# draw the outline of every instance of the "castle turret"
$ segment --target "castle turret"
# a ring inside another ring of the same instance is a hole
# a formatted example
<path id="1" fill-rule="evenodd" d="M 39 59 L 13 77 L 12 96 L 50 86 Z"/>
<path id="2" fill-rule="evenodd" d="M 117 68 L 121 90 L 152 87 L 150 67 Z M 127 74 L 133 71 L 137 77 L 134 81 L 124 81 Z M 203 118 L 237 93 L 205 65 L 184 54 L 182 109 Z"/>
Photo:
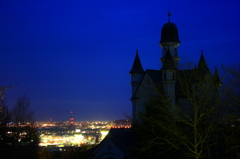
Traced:
<path id="1" fill-rule="evenodd" d="M 140 59 L 138 55 L 138 50 L 136 50 L 136 54 L 135 58 L 131 71 L 129 72 L 131 76 L 132 93 L 133 96 L 134 94 L 136 91 L 136 90 L 138 87 L 142 79 L 144 74 L 144 69 L 143 71 L 142 65 Z"/>
<path id="2" fill-rule="evenodd" d="M 175 104 L 175 93 L 176 75 L 176 71 L 177 69 L 175 65 L 169 49 L 168 49 L 164 59 L 163 64 L 161 70 L 160 70 L 162 74 L 162 78 L 163 88 L 166 95 L 171 101 L 174 106 Z"/>
<path id="3" fill-rule="evenodd" d="M 213 81 L 214 85 L 218 88 L 222 85 L 222 82 L 219 76 L 217 68 L 215 68 L 215 71 L 213 77 Z"/>
<path id="4" fill-rule="evenodd" d="M 176 67 L 176 68 L 178 67 L 178 63 L 180 59 L 178 55 L 178 47 L 180 43 L 180 41 L 178 35 L 178 31 L 177 26 L 173 23 L 170 22 L 170 19 L 171 13 L 168 13 L 169 18 L 168 23 L 164 24 L 161 31 L 161 38 L 159 43 L 162 48 L 162 58 L 160 59 L 162 63 L 164 62 L 168 48 L 170 52 L 173 60 Z"/>
<path id="5" fill-rule="evenodd" d="M 203 53 L 203 51 L 201 51 L 201 55 L 198 65 L 197 69 L 198 68 L 199 69 L 201 73 L 206 74 L 207 72 L 211 72 L 210 71 L 208 67 L 205 59 Z"/>

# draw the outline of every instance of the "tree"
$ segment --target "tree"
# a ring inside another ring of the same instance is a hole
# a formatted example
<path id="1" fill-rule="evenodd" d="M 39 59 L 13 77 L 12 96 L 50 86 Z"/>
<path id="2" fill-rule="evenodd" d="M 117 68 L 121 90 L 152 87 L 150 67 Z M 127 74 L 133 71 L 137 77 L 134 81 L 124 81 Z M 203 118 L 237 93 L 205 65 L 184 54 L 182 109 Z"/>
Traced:
<path id="1" fill-rule="evenodd" d="M 6 91 L 14 86 L 11 85 L 9 86 L 0 86 L 0 98 L 3 99 L 4 99 L 5 95 L 6 92 L 8 92 Z"/>
<path id="2" fill-rule="evenodd" d="M 32 111 L 30 106 L 30 102 L 29 98 L 25 95 L 23 96 L 18 98 L 16 103 L 14 107 L 13 106 L 12 115 L 14 124 L 18 125 L 17 126 L 21 125 L 25 125 L 28 124 L 33 125 L 33 124 L 35 120 L 34 121 L 33 111 Z"/>
<path id="3" fill-rule="evenodd" d="M 34 121 L 33 111 L 31 110 L 29 98 L 25 95 L 23 96 L 18 98 L 16 103 L 12 110 L 12 119 L 15 126 L 13 130 L 10 131 L 12 132 L 14 137 L 11 143 L 12 145 L 8 148 L 15 152 L 6 155 L 8 155 L 8 156 L 13 154 L 15 155 L 11 157 L 18 158 L 37 158 L 38 154 L 37 155 L 38 148 L 38 144 L 39 140 L 36 128 L 33 127 Z"/>
<path id="4" fill-rule="evenodd" d="M 222 130 L 224 137 L 223 139 L 225 148 L 226 157 L 235 158 L 239 158 L 240 156 L 239 152 L 240 148 L 240 135 L 239 137 L 240 129 L 240 124 L 239 120 L 240 110 L 240 63 L 236 64 L 232 64 L 227 66 L 225 65 L 223 66 L 223 70 L 224 74 L 226 77 L 224 81 L 224 85 L 223 89 L 225 90 L 224 96 L 222 98 L 225 104 L 228 109 L 226 110 L 227 114 L 225 118 L 224 129 Z"/>
<path id="5" fill-rule="evenodd" d="M 7 123 L 9 123 L 11 118 L 10 113 L 7 106 L 6 107 L 4 98 L 5 94 L 9 88 L 13 87 L 11 86 L 0 86 L 0 158 L 3 158 L 4 154 L 4 151 L 6 135 L 7 127 L 6 129 Z"/>
<path id="6" fill-rule="evenodd" d="M 236 64 L 233 64 L 229 66 L 223 66 L 223 69 L 226 77 L 224 83 L 225 83 L 224 88 L 226 91 L 224 99 L 228 102 L 227 103 L 229 107 L 231 115 L 232 114 L 236 114 L 234 115 L 239 116 L 240 114 L 240 63 Z"/>
<path id="7" fill-rule="evenodd" d="M 7 123 L 11 122 L 10 121 L 10 117 L 11 119 L 10 113 L 7 106 L 5 104 L 5 98 L 4 100 L 5 94 L 9 88 L 10 90 L 10 88 L 14 86 L 0 86 L 0 128 L 5 127 Z"/>
<path id="8" fill-rule="evenodd" d="M 172 94 L 167 94 L 165 89 L 163 83 L 159 83 L 156 89 L 150 90 L 151 94 L 144 106 L 145 108 L 145 112 L 140 114 L 141 121 L 135 121 L 133 127 L 137 131 L 140 142 L 139 152 L 140 152 L 139 158 L 182 158 L 190 157 L 195 159 L 202 158 L 210 158 L 213 156 L 217 157 L 217 153 L 219 138 L 217 137 L 219 133 L 218 131 L 222 122 L 222 118 L 221 107 L 222 105 L 219 94 L 221 82 L 216 71 L 213 77 L 205 64 L 196 68 L 188 70 L 180 70 L 176 71 L 176 95 L 174 99 L 172 98 Z"/>
<path id="9" fill-rule="evenodd" d="M 6 126 L 11 120 L 11 116 L 10 111 L 9 111 L 7 106 L 5 105 L 5 101 L 4 99 L 0 99 L 1 103 L 0 101 L 1 105 L 0 110 L 0 128 L 6 127 Z"/>

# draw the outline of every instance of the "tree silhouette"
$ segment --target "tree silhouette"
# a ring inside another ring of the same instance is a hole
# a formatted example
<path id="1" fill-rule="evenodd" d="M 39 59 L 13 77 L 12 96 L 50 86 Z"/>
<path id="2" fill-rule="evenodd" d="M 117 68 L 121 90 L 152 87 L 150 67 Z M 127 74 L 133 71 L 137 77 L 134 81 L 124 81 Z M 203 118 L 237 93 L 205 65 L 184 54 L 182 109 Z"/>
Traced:
<path id="1" fill-rule="evenodd" d="M 217 148 L 218 138 L 216 138 L 222 122 L 222 116 L 221 109 L 222 105 L 219 94 L 221 81 L 215 77 L 218 75 L 211 76 L 210 71 L 204 65 L 190 70 L 181 70 L 176 72 L 176 101 L 174 102 L 171 94 L 166 94 L 162 83 L 159 83 L 155 89 L 149 90 L 152 94 L 148 96 L 148 101 L 144 104 L 145 112 L 140 114 L 140 121 L 135 121 L 133 126 L 139 135 L 140 145 L 137 152 L 140 152 L 139 158 L 184 158 L 188 157 L 196 159 L 201 158 L 210 158 L 217 154 L 215 152 Z"/>
<path id="2" fill-rule="evenodd" d="M 223 71 L 226 78 L 225 77 L 224 84 L 224 88 L 225 92 L 222 97 L 226 106 L 229 109 L 226 109 L 227 115 L 225 118 L 224 128 L 222 131 L 224 135 L 223 141 L 224 141 L 225 152 L 225 156 L 231 158 L 239 158 L 240 156 L 239 152 L 240 148 L 240 135 L 239 137 L 240 129 L 239 117 L 240 113 L 240 63 L 236 64 L 226 65 L 223 66 Z"/>
<path id="3" fill-rule="evenodd" d="M 16 103 L 12 110 L 12 115 L 13 121 L 16 126 L 29 124 L 32 125 L 33 125 L 34 121 L 35 121 L 33 117 L 34 117 L 33 115 L 33 111 L 32 111 L 30 106 L 30 102 L 29 98 L 25 95 L 23 96 L 18 98 Z"/>

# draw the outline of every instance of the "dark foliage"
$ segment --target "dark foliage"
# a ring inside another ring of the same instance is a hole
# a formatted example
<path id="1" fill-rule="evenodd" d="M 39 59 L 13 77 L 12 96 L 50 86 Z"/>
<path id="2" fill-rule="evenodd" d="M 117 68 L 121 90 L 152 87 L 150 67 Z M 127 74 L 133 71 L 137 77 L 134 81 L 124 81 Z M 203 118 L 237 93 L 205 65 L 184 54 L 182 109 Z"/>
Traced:
<path id="1" fill-rule="evenodd" d="M 38 153 L 38 143 L 39 141 L 36 129 L 32 127 L 5 127 L 0 129 L 0 134 L 1 138 L 0 143 L 0 158 L 3 159 L 12 159 L 10 158 L 17 159 L 33 159 L 38 158 L 37 151 Z"/>

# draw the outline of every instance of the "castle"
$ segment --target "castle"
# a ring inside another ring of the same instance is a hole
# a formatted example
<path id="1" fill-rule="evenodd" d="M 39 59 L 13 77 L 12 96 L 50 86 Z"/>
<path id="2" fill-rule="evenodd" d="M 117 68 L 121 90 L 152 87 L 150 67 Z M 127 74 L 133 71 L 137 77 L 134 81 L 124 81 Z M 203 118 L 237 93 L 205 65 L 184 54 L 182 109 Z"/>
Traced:
<path id="1" fill-rule="evenodd" d="M 168 97 L 172 104 L 183 109 L 190 109 L 191 105 L 188 100 L 179 93 L 178 84 L 179 84 L 177 76 L 182 75 L 188 73 L 185 76 L 196 74 L 196 72 L 200 73 L 203 77 L 209 81 L 216 83 L 219 86 L 221 82 L 219 78 L 217 69 L 212 76 L 208 67 L 202 51 L 198 65 L 194 68 L 184 69 L 185 70 L 179 69 L 179 55 L 178 46 L 180 45 L 180 41 L 178 35 L 178 29 L 176 25 L 170 21 L 170 13 L 168 22 L 164 24 L 161 31 L 161 35 L 159 44 L 162 49 L 162 56 L 160 59 L 162 66 L 160 70 L 156 70 L 148 69 L 144 72 L 138 53 L 137 49 L 136 54 L 130 73 L 131 77 L 132 95 L 131 99 L 132 105 L 132 120 L 139 120 L 139 113 L 144 111 L 144 103 L 148 100 L 148 96 L 152 94 L 152 90 L 157 89 L 157 85 L 161 85 L 164 93 Z M 194 86 L 196 87 L 196 83 Z"/>
<path id="2" fill-rule="evenodd" d="M 133 65 L 131 71 L 130 69 L 132 92 L 132 98 L 131 96 L 132 105 L 132 117 L 133 121 L 140 120 L 139 114 L 144 111 L 144 105 L 147 100 L 148 102 L 148 97 L 151 96 L 154 91 L 152 90 L 157 90 L 159 85 L 161 85 L 161 88 L 166 95 L 170 100 L 172 105 L 188 110 L 191 106 L 189 100 L 185 96 L 181 94 L 181 90 L 179 90 L 179 80 L 178 76 L 182 76 L 185 75 L 186 81 L 189 85 L 195 87 L 199 86 L 200 80 L 193 77 L 200 74 L 200 78 L 201 77 L 214 88 L 219 88 L 221 82 L 219 78 L 217 69 L 212 76 L 207 65 L 202 52 L 198 65 L 194 68 L 184 69 L 179 69 L 179 59 L 178 47 L 180 43 L 177 26 L 173 23 L 170 22 L 170 16 L 168 22 L 162 26 L 161 36 L 160 43 L 159 43 L 162 48 L 162 56 L 159 60 L 162 62 L 162 66 L 160 70 L 154 70 L 148 69 L 144 71 L 137 50 Z M 92 155 L 91 158 L 101 159 L 106 158 L 110 159 L 115 158 L 121 159 L 122 158 L 135 158 L 135 154 L 132 151 L 138 141 L 136 138 L 136 135 L 132 128 L 128 129 L 122 128 L 117 128 L 119 129 L 112 128 L 109 133 L 103 141 L 97 146 L 91 150 Z M 187 78 L 191 76 L 192 78 Z"/>

